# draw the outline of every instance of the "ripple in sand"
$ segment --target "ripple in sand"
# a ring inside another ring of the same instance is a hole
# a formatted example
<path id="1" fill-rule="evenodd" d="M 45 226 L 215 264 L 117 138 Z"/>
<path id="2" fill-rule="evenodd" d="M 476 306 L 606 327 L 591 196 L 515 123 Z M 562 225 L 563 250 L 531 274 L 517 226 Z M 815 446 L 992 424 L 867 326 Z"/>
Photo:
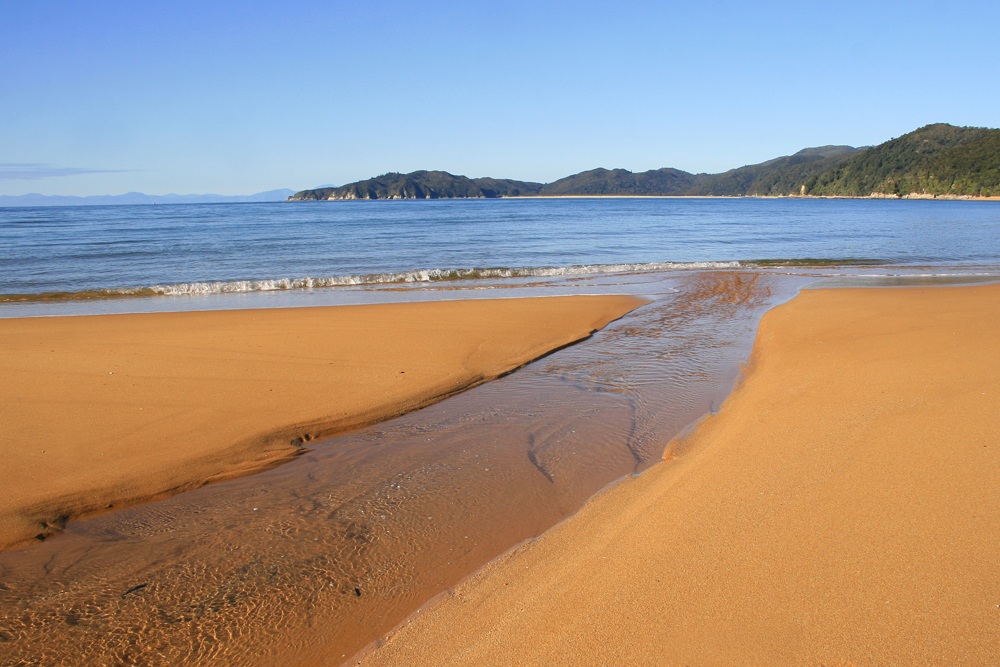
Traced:
<path id="1" fill-rule="evenodd" d="M 654 280 L 647 276 L 626 287 L 656 300 L 599 333 L 592 340 L 545 358 L 509 376 L 408 416 L 337 438 L 311 443 L 311 452 L 277 469 L 70 525 L 64 537 L 0 556 L 0 649 L 6 664 L 267 664 L 287 659 L 295 664 L 334 663 L 379 636 L 435 594 L 520 541 L 536 535 L 573 511 L 608 482 L 658 461 L 669 438 L 721 401 L 746 356 L 759 315 L 770 305 L 791 295 L 801 281 L 748 272 L 707 272 Z"/>

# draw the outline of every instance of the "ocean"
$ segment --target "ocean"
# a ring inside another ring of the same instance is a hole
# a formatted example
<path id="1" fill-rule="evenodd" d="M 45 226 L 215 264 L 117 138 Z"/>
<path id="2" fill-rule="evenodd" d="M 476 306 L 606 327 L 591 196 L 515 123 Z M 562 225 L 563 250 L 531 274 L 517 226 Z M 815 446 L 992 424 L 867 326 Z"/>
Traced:
<path id="1" fill-rule="evenodd" d="M 930 274 L 994 275 L 1000 265 L 1000 208 L 991 202 L 780 199 L 540 199 L 446 200 L 10 208 L 0 210 L 0 305 L 0 316 L 68 313 L 353 303 L 386 298 L 371 295 L 379 286 L 427 288 L 442 283 L 478 288 L 557 284 L 578 276 L 637 274 L 717 267 L 869 267 L 857 273 L 915 273 L 918 266 Z M 58 303 L 130 297 L 129 304 L 58 307 Z M 265 299 L 218 300 L 207 296 L 272 293 Z M 9 304 L 41 301 L 48 307 L 12 308 Z M 274 299 L 277 292 L 300 292 L 294 298 Z"/>
<path id="2" fill-rule="evenodd" d="M 0 652 L 10 664 L 338 664 L 493 558 L 569 516 L 603 487 L 662 461 L 666 447 L 703 415 L 718 410 L 746 362 L 761 315 L 805 288 L 829 285 L 895 285 L 1000 281 L 1000 205 L 991 202 L 756 199 L 516 199 L 512 200 L 392 201 L 0 209 L 0 317 L 320 305 L 586 293 L 626 293 L 644 296 L 649 303 L 582 342 L 531 363 L 514 373 L 397 419 L 310 443 L 308 452 L 279 468 L 67 524 L 64 534 L 25 549 L 0 553 Z M 156 447 L 136 433 L 136 447 Z"/>

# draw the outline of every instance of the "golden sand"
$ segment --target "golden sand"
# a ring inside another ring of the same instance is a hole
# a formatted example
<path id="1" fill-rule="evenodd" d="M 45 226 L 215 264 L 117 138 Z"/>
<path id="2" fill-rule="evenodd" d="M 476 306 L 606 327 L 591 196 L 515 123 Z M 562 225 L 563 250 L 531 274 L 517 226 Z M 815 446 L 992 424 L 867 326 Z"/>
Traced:
<path id="1" fill-rule="evenodd" d="M 581 339 L 643 303 L 634 297 L 559 297 L 343 307 L 169 313 L 0 320 L 0 548 L 53 532 L 76 516 L 153 498 L 270 467 L 299 453 L 308 440 L 401 414 L 508 372 L 543 354 Z"/>
<path id="2" fill-rule="evenodd" d="M 405 624 L 362 661 L 366 665 L 994 665 L 1000 650 L 1000 285 L 954 288 L 810 291 L 764 316 L 746 377 L 718 414 L 704 420 L 689 437 L 673 444 L 672 459 L 601 494 L 571 519 L 484 569 Z"/>

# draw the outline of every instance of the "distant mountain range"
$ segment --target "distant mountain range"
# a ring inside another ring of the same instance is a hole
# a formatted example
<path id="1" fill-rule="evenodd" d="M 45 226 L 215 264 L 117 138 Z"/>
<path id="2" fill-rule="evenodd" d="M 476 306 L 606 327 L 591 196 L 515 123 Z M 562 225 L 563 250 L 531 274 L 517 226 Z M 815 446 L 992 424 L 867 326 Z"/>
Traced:
<path id="1" fill-rule="evenodd" d="M 301 191 L 288 198 L 292 201 L 375 199 L 487 198 L 521 196 L 829 196 L 886 198 L 909 197 L 971 197 L 1000 196 L 1000 130 L 932 124 L 873 147 L 827 146 L 804 149 L 794 154 L 716 174 L 692 174 L 672 167 L 636 173 L 621 169 L 596 169 L 575 174 L 547 184 L 490 178 L 469 178 L 440 171 L 418 171 L 407 174 L 391 173 L 338 187 L 327 187 Z"/>
<path id="2" fill-rule="evenodd" d="M 0 206 L 59 206 L 169 204 L 227 203 L 275 202 L 287 200 L 295 192 L 290 189 L 278 189 L 250 195 L 237 195 L 233 196 L 212 194 L 194 195 L 179 195 L 175 194 L 153 195 L 135 192 L 120 195 L 76 196 L 67 196 L 32 194 L 13 196 L 0 195 Z"/>

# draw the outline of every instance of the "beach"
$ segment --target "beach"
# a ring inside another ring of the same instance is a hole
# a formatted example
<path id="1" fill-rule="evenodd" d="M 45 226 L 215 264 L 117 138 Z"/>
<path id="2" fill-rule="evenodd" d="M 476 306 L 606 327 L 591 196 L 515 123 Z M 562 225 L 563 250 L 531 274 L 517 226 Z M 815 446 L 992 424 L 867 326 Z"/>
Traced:
<path id="1" fill-rule="evenodd" d="M 382 305 L 0 319 L 0 421 L 5 424 L 0 440 L 0 548 L 55 534 L 74 518 L 163 497 L 206 484 L 267 469 L 302 453 L 311 440 L 403 414 L 514 370 L 533 359 L 580 340 L 643 303 L 638 297 L 575 296 L 531 299 L 503 299 Z"/>
<path id="2" fill-rule="evenodd" d="M 83 664 L 117 661 L 126 664 L 323 665 L 343 661 L 385 634 L 424 604 L 521 542 L 536 537 L 574 512 L 607 484 L 658 462 L 671 438 L 724 400 L 750 351 L 759 318 L 768 308 L 788 300 L 807 279 L 738 271 L 699 271 L 603 282 L 605 291 L 641 295 L 644 304 L 587 338 L 499 378 L 402 416 L 306 443 L 297 457 L 270 469 L 68 523 L 58 537 L 0 553 L 0 620 L 6 657 L 15 663 Z M 376 356 L 352 360 L 355 365 L 377 363 Z M 407 324 L 401 320 L 386 323 L 387 329 Z"/>
<path id="3" fill-rule="evenodd" d="M 1000 649 L 1000 494 L 995 493 L 1000 461 L 1000 285 L 965 287 L 811 290 L 764 315 L 744 378 L 720 410 L 668 447 L 664 462 L 601 493 L 576 514 L 537 539 L 515 549 L 439 597 L 360 658 L 363 665 L 761 664 L 774 665 L 994 664 Z"/>

